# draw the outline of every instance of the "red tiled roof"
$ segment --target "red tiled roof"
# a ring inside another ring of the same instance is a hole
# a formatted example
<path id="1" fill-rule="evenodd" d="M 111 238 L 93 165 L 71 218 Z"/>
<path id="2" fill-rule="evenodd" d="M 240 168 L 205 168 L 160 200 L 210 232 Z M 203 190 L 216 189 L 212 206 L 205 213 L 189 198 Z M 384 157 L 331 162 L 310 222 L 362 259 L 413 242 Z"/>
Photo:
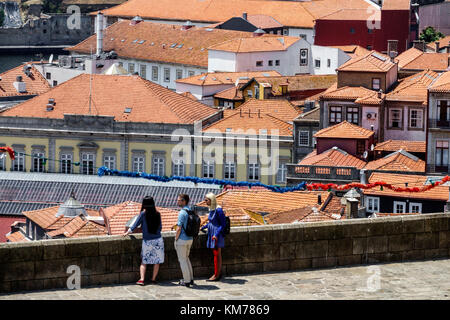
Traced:
<path id="1" fill-rule="evenodd" d="M 440 49 L 444 48 L 449 46 L 450 39 L 450 35 L 448 35 L 443 38 L 437 40 L 437 41 L 427 44 L 434 50 L 436 49 L 436 45 L 435 42 L 439 42 L 439 45 Z"/>
<path id="2" fill-rule="evenodd" d="M 179 94 L 185 97 L 190 98 L 190 99 L 195 101 L 199 100 L 190 92 L 189 91 L 185 92 Z"/>
<path id="3" fill-rule="evenodd" d="M 292 45 L 301 39 L 297 37 L 284 36 L 278 35 L 265 34 L 265 35 L 257 37 L 247 37 L 243 38 L 233 39 L 208 47 L 209 50 L 223 51 L 230 52 L 238 53 L 261 52 L 281 51 L 285 51 Z"/>
<path id="4" fill-rule="evenodd" d="M 430 190 L 423 192 L 396 192 L 384 187 L 382 191 L 379 187 L 362 191 L 365 195 L 399 197 L 404 198 L 426 199 L 431 200 L 447 201 L 449 197 L 449 186 L 438 186 Z M 369 183 L 385 181 L 398 187 L 405 187 L 405 183 L 408 183 L 408 187 L 424 187 L 427 180 L 427 176 L 421 175 L 400 174 L 396 174 L 377 172 L 370 174 Z"/>
<path id="5" fill-rule="evenodd" d="M 352 139 L 367 139 L 374 135 L 374 132 L 346 121 L 344 121 L 330 127 L 325 128 L 317 132 L 313 137 L 320 138 L 329 138 Z"/>
<path id="6" fill-rule="evenodd" d="M 288 84 L 288 92 L 297 91 L 311 90 L 322 89 L 327 89 L 335 83 L 337 79 L 337 75 L 298 75 L 296 76 L 273 76 L 269 77 L 261 76 L 257 76 L 254 80 L 260 84 L 264 83 L 268 83 L 272 87 L 272 91 L 274 95 L 280 95 L 280 84 Z"/>
<path id="7" fill-rule="evenodd" d="M 420 172 L 425 172 L 425 161 L 422 160 L 406 152 L 402 151 L 403 152 L 397 151 L 388 155 L 383 158 L 376 160 L 368 162 L 364 169 L 369 170 L 399 171 Z"/>
<path id="8" fill-rule="evenodd" d="M 449 53 L 424 52 L 413 47 L 405 51 L 395 58 L 396 61 L 398 61 L 399 69 L 406 70 L 425 70 L 427 69 L 435 71 L 443 71 L 448 70 L 449 65 L 448 63 Z"/>
<path id="9" fill-rule="evenodd" d="M 6 239 L 10 242 L 18 242 L 29 241 L 22 232 L 18 231 L 11 233 L 7 235 L 6 234 Z"/>
<path id="10" fill-rule="evenodd" d="M 317 204 L 319 194 L 322 199 L 326 199 L 330 192 L 322 191 L 299 191 L 283 193 L 279 193 L 275 192 L 258 190 L 228 190 L 216 196 L 218 205 L 219 205 L 227 211 L 231 209 L 241 208 L 255 212 L 278 212 L 300 208 Z M 205 207 L 205 202 L 201 202 L 197 204 Z"/>
<path id="11" fill-rule="evenodd" d="M 234 87 L 233 85 L 233 87 L 226 89 L 215 94 L 214 93 L 214 98 L 229 100 L 234 101 L 239 101 L 244 100 L 243 93 L 238 87 Z"/>
<path id="12" fill-rule="evenodd" d="M 341 46 L 330 46 L 336 48 L 343 50 L 347 55 L 348 55 L 352 58 L 358 57 L 360 56 L 367 55 L 370 51 L 365 48 L 358 45 L 343 45 Z"/>
<path id="13" fill-rule="evenodd" d="M 449 93 L 450 91 L 450 71 L 448 71 L 441 74 L 440 75 L 437 79 L 430 87 L 429 91 L 432 92 Z"/>
<path id="14" fill-rule="evenodd" d="M 92 75 L 92 103 L 91 110 L 89 114 L 89 100 L 90 74 L 82 74 L 63 83 L 47 92 L 15 106 L 1 114 L 1 116 L 10 116 L 48 118 L 63 118 L 65 114 L 72 114 L 85 115 L 92 114 L 97 115 L 114 116 L 116 121 L 129 122 L 175 123 L 182 123 L 187 124 L 204 118 L 216 112 L 217 110 L 183 96 L 150 81 L 145 80 L 138 76 L 112 75 Z M 55 100 L 54 110 L 50 111 L 45 110 L 50 97 Z M 131 108 L 131 112 L 126 113 L 125 108 Z"/>
<path id="15" fill-rule="evenodd" d="M 230 222 L 232 227 L 237 226 L 242 226 L 263 225 L 264 221 L 261 215 L 251 211 L 252 210 L 246 210 L 242 208 L 234 208 L 226 210 L 225 209 L 225 214 L 230 218 Z"/>
<path id="16" fill-rule="evenodd" d="M 383 1 L 382 10 L 410 10 L 411 6 L 411 0 L 385 0 Z"/>
<path id="17" fill-rule="evenodd" d="M 153 19 L 186 21 L 186 20 L 210 23 L 225 21 L 233 17 L 242 16 L 242 12 L 247 12 L 248 16 L 259 14 L 271 16 L 285 26 L 308 28 L 314 28 L 314 19 L 335 11 L 341 8 L 358 8 L 365 9 L 373 6 L 363 0 L 329 0 L 302 2 L 288 1 L 216 0 L 207 1 L 187 0 L 130 0 L 118 6 L 101 11 L 107 16 L 116 16 L 133 18 L 137 14 L 146 19 Z"/>
<path id="18" fill-rule="evenodd" d="M 338 166 L 345 167 L 355 167 L 361 170 L 367 163 L 346 152 L 336 147 L 330 149 L 317 155 L 315 150 L 303 158 L 298 164 L 301 165 L 331 166 L 334 167 Z M 303 168 L 296 168 L 296 171 L 301 169 Z"/>
<path id="19" fill-rule="evenodd" d="M 358 57 L 349 60 L 339 67 L 336 71 L 342 71 L 365 72 L 388 72 L 391 68 L 396 67 L 395 63 L 391 62 L 390 57 L 373 50 L 368 53 L 368 54 Z"/>
<path id="20" fill-rule="evenodd" d="M 64 235 L 66 238 L 79 237 L 95 236 L 108 235 L 105 227 L 94 222 L 89 221 L 85 216 L 79 214 L 79 216 L 71 218 L 69 222 L 62 227 L 58 229 L 51 231 L 47 233 L 50 237 L 54 237 L 60 235 Z"/>
<path id="21" fill-rule="evenodd" d="M 247 112 L 247 114 L 249 109 L 252 113 L 260 111 L 261 114 L 268 114 L 272 116 L 285 122 L 292 122 L 298 115 L 302 113 L 301 109 L 295 106 L 287 100 L 283 99 L 266 99 L 262 100 L 253 98 L 248 100 L 237 108 L 235 110 L 242 110 L 242 113 Z"/>
<path id="22" fill-rule="evenodd" d="M 400 149 L 404 150 L 408 152 L 420 152 L 425 153 L 426 151 L 426 142 L 424 141 L 420 141 L 398 140 L 388 140 L 381 143 L 376 144 L 374 148 L 375 151 L 390 151 L 394 152 L 400 150 Z"/>
<path id="23" fill-rule="evenodd" d="M 31 65 L 31 72 L 30 77 L 26 75 L 23 70 L 24 64 L 4 72 L 0 74 L 0 97 L 25 96 L 34 95 L 38 95 L 48 91 L 52 88 L 47 81 L 33 65 Z M 19 93 L 14 86 L 13 83 L 16 82 L 17 76 L 22 76 L 22 80 L 26 86 L 26 92 L 22 93 Z"/>
<path id="24" fill-rule="evenodd" d="M 232 39 L 253 36 L 248 32 L 235 31 L 219 29 L 213 29 L 201 27 L 193 27 L 186 30 L 181 30 L 181 25 L 173 25 L 144 21 L 134 25 L 130 25 L 130 21 L 124 20 L 115 23 L 104 30 L 103 50 L 106 51 L 114 50 L 120 57 L 151 61 L 172 63 L 203 67 L 208 67 L 208 47 Z M 65 49 L 74 52 L 89 54 L 92 48 L 96 48 L 96 34 L 74 46 Z"/>
<path id="25" fill-rule="evenodd" d="M 381 21 L 381 11 L 377 10 L 374 12 L 370 10 L 364 9 L 351 9 L 345 8 L 347 9 L 340 9 L 332 13 L 320 17 L 316 20 L 336 20 L 340 21 L 345 20 L 368 21 L 369 18 L 371 22 L 372 21 Z"/>
<path id="26" fill-rule="evenodd" d="M 436 72 L 428 70 L 423 71 L 403 79 L 399 81 L 399 84 L 395 87 L 396 88 L 384 96 L 387 101 L 401 101 L 422 102 L 423 105 L 427 105 L 428 101 L 428 89 L 435 79 L 439 78 Z"/>
<path id="27" fill-rule="evenodd" d="M 378 92 L 368 89 L 364 87 L 354 87 L 346 86 L 338 88 L 334 86 L 332 86 L 321 95 L 321 99 L 334 100 L 338 99 L 339 100 L 351 100 L 361 104 L 381 104 L 384 95 L 381 96 L 381 100 L 378 96 Z"/>
<path id="28" fill-rule="evenodd" d="M 202 86 L 226 84 L 235 85 L 237 80 L 239 80 L 239 83 L 244 83 L 255 77 L 260 77 L 265 75 L 270 76 L 282 76 L 276 71 L 259 71 L 255 72 L 212 72 L 204 73 L 190 77 L 176 80 L 177 83 L 183 83 Z"/>
<path id="29" fill-rule="evenodd" d="M 423 51 L 420 50 L 414 47 L 411 48 L 403 52 L 394 59 L 398 64 L 399 69 L 401 69 L 407 64 L 414 60 L 418 57 L 422 55 L 423 55 Z"/>
<path id="30" fill-rule="evenodd" d="M 259 28 L 262 29 L 278 28 L 283 27 L 283 25 L 272 17 L 267 15 L 259 14 L 255 14 L 253 15 L 247 15 L 247 21 Z"/>
<path id="31" fill-rule="evenodd" d="M 23 217 L 13 216 L 8 216 L 0 215 L 0 243 L 5 242 L 6 242 L 6 234 L 10 232 L 11 230 L 11 226 L 17 222 L 18 223 L 22 223 L 26 221 L 27 220 Z"/>
<path id="32" fill-rule="evenodd" d="M 44 229 L 47 229 L 60 219 L 64 218 L 65 217 L 61 215 L 57 217 L 56 216 L 59 206 L 52 206 L 54 207 L 50 207 L 31 211 L 27 211 L 23 212 L 23 215 Z"/>

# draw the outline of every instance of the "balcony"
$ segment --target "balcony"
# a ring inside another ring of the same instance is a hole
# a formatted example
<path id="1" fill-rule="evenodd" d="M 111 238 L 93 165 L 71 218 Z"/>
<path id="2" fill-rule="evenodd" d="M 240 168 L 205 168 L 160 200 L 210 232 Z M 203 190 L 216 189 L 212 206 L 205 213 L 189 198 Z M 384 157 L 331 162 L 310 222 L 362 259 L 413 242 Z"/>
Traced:
<path id="1" fill-rule="evenodd" d="M 433 119 L 429 119 L 428 122 L 428 127 L 431 128 L 446 129 L 450 130 L 450 120 Z"/>
<path id="2" fill-rule="evenodd" d="M 346 183 L 360 180 L 360 174 L 358 169 L 354 167 L 345 167 L 323 166 L 305 165 L 291 164 L 287 164 L 287 184 L 290 185 L 297 184 L 303 181 L 312 182 L 316 182 L 320 181 L 326 183 L 334 183 L 338 184 L 342 183 Z"/>

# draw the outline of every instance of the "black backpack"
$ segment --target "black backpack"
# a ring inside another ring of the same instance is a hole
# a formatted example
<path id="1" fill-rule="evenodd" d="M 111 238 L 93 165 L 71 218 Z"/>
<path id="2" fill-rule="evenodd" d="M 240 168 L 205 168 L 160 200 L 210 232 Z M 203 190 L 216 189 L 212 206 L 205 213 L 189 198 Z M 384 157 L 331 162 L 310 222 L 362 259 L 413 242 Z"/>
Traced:
<path id="1" fill-rule="evenodd" d="M 229 217 L 227 215 L 226 217 L 225 215 L 226 223 L 224 230 L 224 235 L 226 235 L 230 233 L 231 222 Z"/>
<path id="2" fill-rule="evenodd" d="M 192 210 L 186 210 L 188 214 L 188 216 L 186 228 L 183 227 L 184 230 L 187 236 L 193 237 L 197 237 L 200 229 L 200 225 L 201 221 L 199 216 Z"/>

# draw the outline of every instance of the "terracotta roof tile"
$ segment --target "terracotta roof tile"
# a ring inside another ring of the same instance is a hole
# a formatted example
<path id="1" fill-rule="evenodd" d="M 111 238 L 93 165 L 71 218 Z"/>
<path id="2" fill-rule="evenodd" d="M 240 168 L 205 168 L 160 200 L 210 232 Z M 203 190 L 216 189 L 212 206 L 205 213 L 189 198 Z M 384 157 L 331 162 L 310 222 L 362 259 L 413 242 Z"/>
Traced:
<path id="1" fill-rule="evenodd" d="M 337 79 L 337 75 L 298 75 L 296 76 L 275 76 L 267 77 L 263 76 L 255 77 L 255 79 L 259 84 L 264 83 L 268 83 L 272 88 L 272 92 L 276 95 L 280 95 L 280 84 L 288 83 L 288 92 L 297 91 L 310 90 L 323 89 L 327 89 L 335 83 Z"/>
<path id="2" fill-rule="evenodd" d="M 230 217 L 230 222 L 232 227 L 237 226 L 244 226 L 263 225 L 264 221 L 261 215 L 250 210 L 246 210 L 242 208 L 233 208 L 231 209 L 227 209 L 225 212 L 226 216 Z"/>
<path id="3" fill-rule="evenodd" d="M 428 89 L 431 85 L 438 77 L 438 73 L 428 70 L 423 71 L 403 79 L 399 81 L 398 85 L 390 92 L 384 97 L 388 101 L 403 101 L 422 102 L 423 105 L 427 105 L 428 101 Z"/>
<path id="4" fill-rule="evenodd" d="M 61 219 L 65 217 L 62 216 L 56 217 L 57 212 L 59 208 L 59 206 L 53 206 L 55 207 L 50 207 L 31 211 L 27 211 L 23 212 L 23 215 L 44 229 L 47 229 L 56 222 Z"/>
<path id="5" fill-rule="evenodd" d="M 92 101 L 91 114 L 113 116 L 116 121 L 129 122 L 176 123 L 192 123 L 215 113 L 217 110 L 183 96 L 150 81 L 145 80 L 138 76 L 108 75 L 92 75 Z M 0 115 L 5 116 L 36 117 L 43 118 L 63 118 L 65 114 L 72 114 L 85 115 L 89 114 L 89 98 L 90 74 L 82 74 L 54 88 L 47 92 L 15 106 Z M 55 99 L 54 111 L 45 111 L 49 98 Z M 126 108 L 132 108 L 129 113 L 124 112 Z"/>
<path id="6" fill-rule="evenodd" d="M 185 92 L 179 94 L 185 97 L 190 98 L 190 99 L 195 101 L 199 100 L 190 92 L 189 91 Z"/>
<path id="7" fill-rule="evenodd" d="M 411 6 L 411 0 L 384 0 L 383 3 L 382 10 L 410 10 Z"/>
<path id="8" fill-rule="evenodd" d="M 381 11 L 377 10 L 374 12 L 364 9 L 351 9 L 345 8 L 347 9 L 340 9 L 332 13 L 320 17 L 316 20 L 340 20 L 338 21 L 347 20 L 367 21 L 369 19 L 371 21 L 381 21 Z"/>
<path id="9" fill-rule="evenodd" d="M 259 109 L 261 114 L 268 114 L 276 118 L 286 122 L 292 122 L 298 115 L 302 113 L 301 109 L 295 106 L 287 100 L 283 99 L 266 99 L 262 100 L 258 99 L 249 99 L 235 110 L 242 110 L 242 113 L 250 111 L 253 112 L 258 112 Z"/>
<path id="10" fill-rule="evenodd" d="M 271 16 L 260 14 L 255 14 L 253 15 L 247 15 L 247 21 L 254 25 L 255 26 L 261 29 L 278 28 L 283 27 L 283 25 Z"/>
<path id="11" fill-rule="evenodd" d="M 301 114 L 294 120 L 296 121 L 309 121 L 313 120 L 320 121 L 320 107 L 316 107 L 316 108 Z"/>
<path id="12" fill-rule="evenodd" d="M 246 37 L 235 39 L 233 39 L 208 47 L 209 50 L 223 51 L 230 52 L 238 53 L 261 52 L 281 51 L 285 51 L 292 45 L 302 39 L 295 37 L 276 35 L 266 34 L 258 37 Z"/>
<path id="13" fill-rule="evenodd" d="M 440 53 L 420 52 L 419 50 L 415 49 L 421 53 L 412 59 L 413 55 L 407 56 L 407 58 L 401 57 L 401 54 L 396 58 L 403 63 L 400 67 L 400 61 L 399 64 L 399 68 L 403 70 L 424 70 L 429 69 L 435 71 L 443 71 L 448 70 L 449 66 L 448 60 L 450 56 L 450 53 Z M 417 52 L 414 53 L 417 54 Z"/>
<path id="14" fill-rule="evenodd" d="M 440 75 L 435 82 L 431 85 L 429 90 L 430 92 L 434 92 L 449 93 L 450 91 L 450 71 L 448 71 L 441 74 Z"/>
<path id="15" fill-rule="evenodd" d="M 231 209 L 242 208 L 257 213 L 268 213 L 285 211 L 316 204 L 318 200 L 318 195 L 321 195 L 322 200 L 326 198 L 330 192 L 323 191 L 299 191 L 284 193 L 279 193 L 268 191 L 262 191 L 244 190 L 240 191 L 236 190 L 228 190 L 216 196 L 218 204 L 227 211 Z M 202 202 L 197 205 L 206 206 L 204 202 Z"/>
<path id="16" fill-rule="evenodd" d="M 367 55 L 370 51 L 365 48 L 358 45 L 345 45 L 341 46 L 330 46 L 332 47 L 340 49 L 343 51 L 352 58 L 354 58 L 362 56 Z"/>
<path id="17" fill-rule="evenodd" d="M 251 36 L 251 33 L 238 31 L 234 31 L 219 29 L 213 29 L 201 27 L 193 27 L 186 30 L 181 30 L 181 25 L 173 25 L 144 21 L 132 26 L 129 20 L 122 20 L 110 26 L 104 31 L 103 50 L 108 51 L 113 50 L 117 53 L 119 57 L 130 58 L 141 60 L 174 63 L 202 67 L 208 67 L 208 47 L 232 39 Z M 65 49 L 70 51 L 88 54 L 90 53 L 91 48 L 96 48 L 96 34 L 74 46 Z M 136 10 L 132 16 L 136 15 Z"/>
<path id="18" fill-rule="evenodd" d="M 249 130 L 254 130 L 256 135 L 265 129 L 267 135 L 286 136 L 292 136 L 293 125 L 276 118 L 270 114 L 258 113 L 256 110 L 251 112 L 249 108 L 247 111 L 236 111 L 234 114 L 222 119 L 203 129 L 204 133 L 212 132 L 218 130 L 223 133 L 230 132 L 239 134 L 240 132 L 244 134 L 249 134 Z"/>
<path id="19" fill-rule="evenodd" d="M 156 19 L 185 21 L 187 20 L 211 23 L 225 21 L 233 17 L 241 16 L 243 12 L 247 12 L 249 16 L 259 14 L 270 16 L 286 26 L 309 28 L 314 27 L 314 19 L 342 8 L 360 8 L 365 9 L 372 6 L 363 0 L 330 0 L 305 2 L 283 1 L 256 1 L 226 0 L 197 1 L 193 0 L 130 0 L 120 5 L 101 11 L 107 16 L 134 17 L 138 12 L 141 17 L 148 19 L 151 18 Z"/>
<path id="20" fill-rule="evenodd" d="M 6 237 L 9 242 L 18 242 L 29 241 L 31 240 L 27 239 L 23 233 L 19 231 L 15 231 L 15 232 L 7 234 Z"/>
<path id="21" fill-rule="evenodd" d="M 396 192 L 384 187 L 382 191 L 379 187 L 363 191 L 364 195 L 385 196 L 405 198 L 425 199 L 432 200 L 447 201 L 449 197 L 449 187 L 444 185 L 445 186 L 439 186 L 427 191 L 415 193 L 407 192 Z M 369 183 L 385 181 L 398 187 L 405 187 L 405 183 L 408 183 L 408 187 L 420 187 L 424 186 L 427 180 L 427 176 L 421 175 L 400 174 L 396 174 L 377 172 L 370 174 Z"/>
<path id="22" fill-rule="evenodd" d="M 330 149 L 317 155 L 315 150 L 303 158 L 298 164 L 301 165 L 331 166 L 333 167 L 337 166 L 346 167 L 355 167 L 361 170 L 367 163 L 342 150 L 336 147 Z M 296 168 L 296 172 L 304 169 L 302 168 Z"/>
<path id="23" fill-rule="evenodd" d="M 418 158 L 405 151 L 397 151 L 388 155 L 383 158 L 376 160 L 368 162 L 364 169 L 369 170 L 399 171 L 420 172 L 425 172 L 425 161 Z"/>
<path id="24" fill-rule="evenodd" d="M 382 99 L 378 98 L 378 94 L 376 91 L 370 90 L 364 87 L 354 87 L 346 86 L 338 88 L 336 86 L 332 86 L 327 90 L 320 95 L 321 99 L 333 100 L 337 99 L 342 100 L 351 100 L 361 104 L 381 104 L 384 95 L 381 96 Z"/>
<path id="25" fill-rule="evenodd" d="M 388 56 L 372 50 L 368 54 L 358 57 L 349 60 L 339 67 L 336 71 L 342 71 L 365 72 L 388 72 L 391 68 L 396 67 L 396 64 L 392 62 Z"/>
<path id="26" fill-rule="evenodd" d="M 184 83 L 188 84 L 205 86 L 212 85 L 219 85 L 224 84 L 235 85 L 237 80 L 239 80 L 239 83 L 246 83 L 251 79 L 255 77 L 268 76 L 282 76 L 276 71 L 259 71 L 257 72 L 212 72 L 204 73 L 190 77 L 182 79 L 176 80 L 177 83 Z"/>
<path id="27" fill-rule="evenodd" d="M 54 237 L 59 235 L 63 235 L 68 238 L 74 237 L 78 237 L 95 236 L 108 235 L 105 227 L 94 222 L 89 221 L 85 216 L 79 214 L 79 216 L 71 218 L 69 222 L 62 227 L 56 230 L 47 233 L 49 236 Z"/>
<path id="28" fill-rule="evenodd" d="M 232 87 L 227 89 L 226 89 L 215 94 L 214 93 L 214 98 L 229 100 L 234 101 L 239 101 L 244 100 L 243 93 L 238 87 Z"/>
<path id="29" fill-rule="evenodd" d="M 420 152 L 425 153 L 426 151 L 426 142 L 424 141 L 419 141 L 397 140 L 388 140 L 381 143 L 376 144 L 374 148 L 375 151 L 390 151 L 394 152 L 400 150 L 400 149 L 404 150 L 408 152 Z"/>
<path id="30" fill-rule="evenodd" d="M 399 69 L 401 69 L 407 64 L 408 64 L 413 61 L 420 56 L 423 55 L 423 51 L 420 50 L 414 47 L 411 48 L 403 52 L 395 58 L 395 61 L 399 63 L 398 64 Z"/>
<path id="31" fill-rule="evenodd" d="M 450 35 L 448 35 L 443 38 L 437 40 L 437 41 L 427 44 L 434 50 L 436 50 L 436 46 L 435 42 L 439 42 L 439 45 L 440 49 L 444 48 L 449 47 L 450 39 Z"/>
<path id="32" fill-rule="evenodd" d="M 31 65 L 31 72 L 30 77 L 26 75 L 23 70 L 24 64 L 4 72 L 0 74 L 1 79 L 0 82 L 0 97 L 17 96 L 21 96 L 38 95 L 48 91 L 52 88 L 47 81 L 33 65 Z M 16 80 L 17 76 L 22 76 L 22 80 L 26 85 L 26 92 L 20 94 L 13 85 Z"/>
<path id="33" fill-rule="evenodd" d="M 317 132 L 313 137 L 320 138 L 324 138 L 357 139 L 367 139 L 374 135 L 374 132 L 346 121 L 344 121 L 330 127 L 325 128 Z"/>

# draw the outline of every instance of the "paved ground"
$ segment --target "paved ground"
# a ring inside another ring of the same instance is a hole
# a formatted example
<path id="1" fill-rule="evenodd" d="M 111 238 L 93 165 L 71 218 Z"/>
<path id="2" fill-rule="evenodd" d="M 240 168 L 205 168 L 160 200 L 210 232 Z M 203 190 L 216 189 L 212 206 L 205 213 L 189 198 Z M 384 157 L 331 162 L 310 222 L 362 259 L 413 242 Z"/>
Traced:
<path id="1" fill-rule="evenodd" d="M 346 300 L 357 299 L 446 299 L 450 300 L 450 259 L 441 260 L 384 264 L 369 266 L 346 267 L 316 270 L 245 275 L 238 275 L 224 278 L 221 282 L 207 282 L 203 279 L 197 279 L 194 288 L 177 287 L 175 281 L 168 281 L 162 282 L 157 285 L 148 285 L 141 287 L 133 284 L 127 285 L 116 285 L 100 287 L 82 288 L 78 290 L 59 290 L 39 291 L 6 295 L 0 295 L 0 300 L 21 299 L 31 300 L 36 299 L 63 299 L 67 300 L 116 299 L 212 299 L 342 299 Z"/>

